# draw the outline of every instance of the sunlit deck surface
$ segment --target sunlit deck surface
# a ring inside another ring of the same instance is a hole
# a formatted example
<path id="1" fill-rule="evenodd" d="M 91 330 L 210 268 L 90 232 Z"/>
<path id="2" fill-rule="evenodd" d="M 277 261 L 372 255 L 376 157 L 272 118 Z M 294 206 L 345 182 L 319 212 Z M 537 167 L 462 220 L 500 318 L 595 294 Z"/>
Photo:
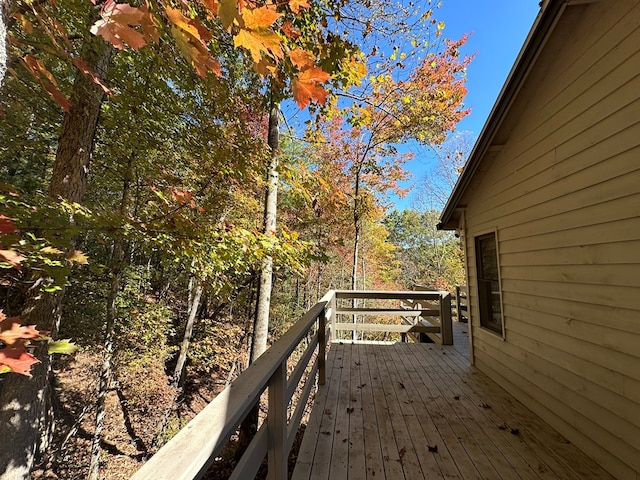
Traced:
<path id="1" fill-rule="evenodd" d="M 352 344 L 331 344 L 327 362 L 327 384 L 319 390 L 302 444 L 293 476 L 293 480 L 312 479 L 453 479 L 612 479 L 604 470 L 486 376 L 469 365 L 465 324 L 454 323 L 455 346 L 442 346 L 434 344 L 397 343 L 392 345 Z"/>

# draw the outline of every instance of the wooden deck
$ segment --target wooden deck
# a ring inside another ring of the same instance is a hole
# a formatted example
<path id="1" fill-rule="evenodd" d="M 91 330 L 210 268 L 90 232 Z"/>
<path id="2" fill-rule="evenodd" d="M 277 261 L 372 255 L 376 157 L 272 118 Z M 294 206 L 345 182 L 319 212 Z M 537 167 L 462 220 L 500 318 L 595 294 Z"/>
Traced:
<path id="1" fill-rule="evenodd" d="M 327 362 L 327 384 L 319 390 L 302 444 L 293 476 L 293 480 L 314 479 L 354 480 L 363 479 L 454 479 L 563 479 L 580 480 L 613 478 L 590 459 L 483 374 L 469 365 L 466 338 L 467 324 L 455 324 L 454 346 L 441 346 L 433 344 L 331 344 Z"/>

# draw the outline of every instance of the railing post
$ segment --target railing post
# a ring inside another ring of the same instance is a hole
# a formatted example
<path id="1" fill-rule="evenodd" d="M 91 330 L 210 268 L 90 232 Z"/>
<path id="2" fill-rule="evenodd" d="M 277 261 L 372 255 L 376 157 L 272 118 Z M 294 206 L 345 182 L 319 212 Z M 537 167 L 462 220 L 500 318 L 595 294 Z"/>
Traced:
<path id="1" fill-rule="evenodd" d="M 455 289 L 456 310 L 456 320 L 461 323 L 461 313 L 460 315 L 461 309 L 461 301 L 460 297 L 461 293 L 460 290 L 460 286 L 456 286 Z"/>
<path id="2" fill-rule="evenodd" d="M 440 292 L 440 319 L 441 329 L 442 345 L 453 345 L 453 340 L 452 322 L 451 313 L 451 294 L 448 292 Z"/>
<path id="3" fill-rule="evenodd" d="M 318 318 L 318 385 L 325 385 L 326 379 L 326 326 L 327 314 L 330 308 L 330 304 L 328 301 Z"/>
<path id="4" fill-rule="evenodd" d="M 267 426 L 268 450 L 268 480 L 286 480 L 288 476 L 288 449 L 286 448 L 287 442 L 287 411 L 286 388 L 287 383 L 286 372 L 286 359 L 278 367 L 269 381 L 268 386 L 268 403 Z"/>
<path id="5" fill-rule="evenodd" d="M 336 315 L 337 305 L 337 295 L 334 293 L 330 301 L 331 314 L 330 317 L 331 322 L 330 337 L 330 341 L 332 341 L 336 338 L 337 334 L 336 327 L 336 321 L 337 313 Z"/>

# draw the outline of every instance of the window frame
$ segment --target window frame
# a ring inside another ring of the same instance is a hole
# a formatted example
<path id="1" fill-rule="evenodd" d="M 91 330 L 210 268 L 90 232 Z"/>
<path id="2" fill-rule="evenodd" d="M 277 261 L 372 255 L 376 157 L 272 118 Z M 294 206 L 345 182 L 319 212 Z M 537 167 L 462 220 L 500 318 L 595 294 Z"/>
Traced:
<path id="1" fill-rule="evenodd" d="M 476 290 L 478 302 L 478 313 L 479 325 L 483 330 L 495 335 L 505 338 L 505 332 L 504 311 L 502 297 L 502 286 L 500 270 L 498 231 L 495 229 L 490 231 L 474 235 L 475 272 L 476 286 Z M 481 241 L 492 238 L 495 246 L 495 267 L 497 275 L 497 279 L 489 278 L 484 278 L 483 265 L 480 245 Z M 492 308 L 492 302 L 488 296 L 498 293 L 499 323 L 493 320 L 496 313 Z M 495 292 L 491 290 L 491 283 L 497 283 L 498 291 Z"/>

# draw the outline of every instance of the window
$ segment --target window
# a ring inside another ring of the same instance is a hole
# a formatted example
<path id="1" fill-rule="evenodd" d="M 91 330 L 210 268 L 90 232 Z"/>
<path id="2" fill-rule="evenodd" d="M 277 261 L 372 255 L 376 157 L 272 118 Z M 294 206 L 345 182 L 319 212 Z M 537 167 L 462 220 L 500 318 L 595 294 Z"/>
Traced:
<path id="1" fill-rule="evenodd" d="M 503 328 L 502 323 L 501 300 L 499 278 L 497 247 L 496 234 L 492 232 L 475 238 L 476 262 L 480 316 L 480 320 L 481 326 L 502 335 Z"/>

